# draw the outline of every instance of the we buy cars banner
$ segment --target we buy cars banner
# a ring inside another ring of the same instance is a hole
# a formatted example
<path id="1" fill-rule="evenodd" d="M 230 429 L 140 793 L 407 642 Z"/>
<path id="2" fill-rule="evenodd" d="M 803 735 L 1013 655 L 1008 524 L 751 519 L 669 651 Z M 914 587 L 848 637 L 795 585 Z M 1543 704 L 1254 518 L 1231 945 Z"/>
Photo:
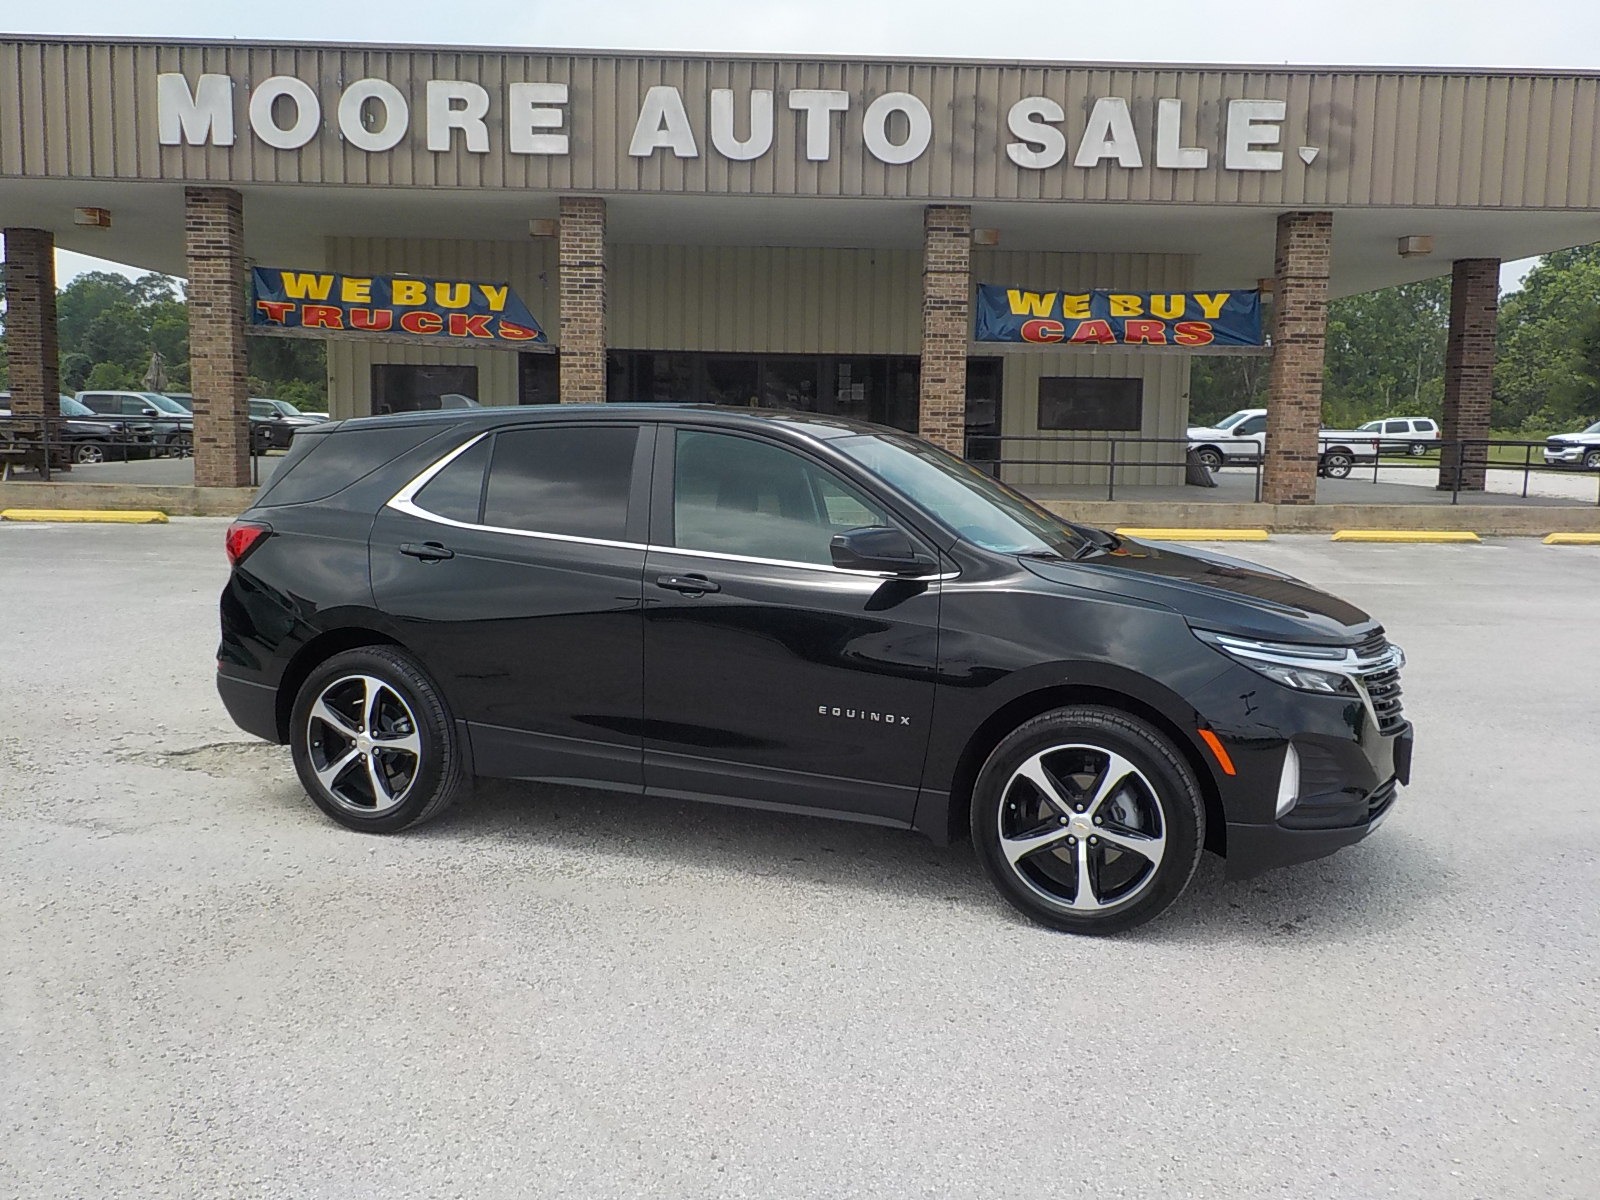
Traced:
<path id="1" fill-rule="evenodd" d="M 257 267 L 252 269 L 251 325 L 255 332 L 341 337 L 346 336 L 452 343 L 470 343 L 520 349 L 548 347 L 545 332 L 509 284 L 406 276 L 353 275 Z"/>
<path id="2" fill-rule="evenodd" d="M 1103 288 L 1085 292 L 1034 291 L 986 284 L 979 286 L 976 325 L 977 342 L 1198 347 L 1263 345 L 1260 294 L 1258 290 L 1178 293 L 1117 291 Z"/>

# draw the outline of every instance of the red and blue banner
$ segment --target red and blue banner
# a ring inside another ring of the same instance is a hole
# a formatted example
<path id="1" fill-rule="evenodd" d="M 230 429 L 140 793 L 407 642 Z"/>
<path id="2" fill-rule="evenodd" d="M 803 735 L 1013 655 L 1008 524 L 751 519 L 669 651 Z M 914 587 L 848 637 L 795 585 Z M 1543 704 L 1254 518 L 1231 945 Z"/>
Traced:
<path id="1" fill-rule="evenodd" d="M 368 336 L 458 344 L 475 343 L 522 350 L 549 346 L 544 331 L 509 284 L 406 276 L 360 275 L 253 267 L 252 276 L 251 326 L 260 332 L 293 332 L 322 336 Z"/>
<path id="2" fill-rule="evenodd" d="M 1042 344 L 1157 346 L 1192 348 L 1213 346 L 1258 347 L 1263 345 L 1260 291 L 1176 292 L 1131 292 L 1103 289 L 1081 292 L 1025 290 L 985 284 L 978 287 L 976 341 Z"/>

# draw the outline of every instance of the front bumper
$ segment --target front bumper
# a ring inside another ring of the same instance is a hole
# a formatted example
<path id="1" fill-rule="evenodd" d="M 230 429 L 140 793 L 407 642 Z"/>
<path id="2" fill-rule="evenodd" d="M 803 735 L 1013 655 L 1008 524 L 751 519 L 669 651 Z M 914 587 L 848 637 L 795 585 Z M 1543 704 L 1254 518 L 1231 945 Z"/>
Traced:
<path id="1" fill-rule="evenodd" d="M 1586 450 L 1583 446 L 1572 446 L 1558 450 L 1547 447 L 1543 452 L 1543 457 L 1546 465 L 1576 465 L 1582 463 Z"/>

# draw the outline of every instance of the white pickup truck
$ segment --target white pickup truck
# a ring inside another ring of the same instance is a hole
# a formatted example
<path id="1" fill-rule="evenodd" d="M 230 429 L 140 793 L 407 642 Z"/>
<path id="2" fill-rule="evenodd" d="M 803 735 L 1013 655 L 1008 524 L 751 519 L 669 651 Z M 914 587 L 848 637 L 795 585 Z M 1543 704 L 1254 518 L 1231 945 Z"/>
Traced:
<path id="1" fill-rule="evenodd" d="M 1267 410 L 1263 408 L 1237 410 L 1213 426 L 1193 426 L 1187 430 L 1188 446 L 1210 470 L 1216 471 L 1224 465 L 1252 463 L 1263 457 L 1266 437 Z M 1319 473 L 1332 478 L 1347 477 L 1357 459 L 1375 457 L 1379 451 L 1380 437 L 1370 431 L 1322 429 L 1319 433 Z"/>

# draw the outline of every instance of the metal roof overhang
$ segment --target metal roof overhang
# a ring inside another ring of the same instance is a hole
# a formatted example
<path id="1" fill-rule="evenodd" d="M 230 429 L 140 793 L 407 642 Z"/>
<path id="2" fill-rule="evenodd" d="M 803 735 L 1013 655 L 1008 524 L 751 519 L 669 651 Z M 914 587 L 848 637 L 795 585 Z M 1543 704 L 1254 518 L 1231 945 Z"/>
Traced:
<path id="1" fill-rule="evenodd" d="M 414 238 L 512 242 L 529 238 L 529 220 L 556 216 L 559 194 L 507 189 L 417 189 L 256 183 L 239 187 L 245 198 L 246 253 L 258 263 L 321 268 L 329 237 Z M 1045 201 L 980 201 L 972 204 L 974 226 L 997 229 L 1005 251 L 1192 254 L 1196 287 L 1243 287 L 1272 274 L 1277 209 L 1268 207 Z M 1332 292 L 1337 297 L 1446 274 L 1456 258 L 1494 257 L 1509 261 L 1600 239 L 1600 214 L 1595 211 L 1365 207 L 1334 209 Z M 608 241 L 620 244 L 905 248 L 920 246 L 923 199 L 816 199 L 628 194 L 608 197 Z M 55 230 L 59 247 L 178 276 L 185 275 L 182 184 L 126 181 L 0 178 L 0 223 Z M 104 207 L 113 213 L 109 230 L 75 226 L 73 208 Z M 1431 256 L 1400 258 L 1397 239 L 1418 234 L 1435 238 Z"/>

